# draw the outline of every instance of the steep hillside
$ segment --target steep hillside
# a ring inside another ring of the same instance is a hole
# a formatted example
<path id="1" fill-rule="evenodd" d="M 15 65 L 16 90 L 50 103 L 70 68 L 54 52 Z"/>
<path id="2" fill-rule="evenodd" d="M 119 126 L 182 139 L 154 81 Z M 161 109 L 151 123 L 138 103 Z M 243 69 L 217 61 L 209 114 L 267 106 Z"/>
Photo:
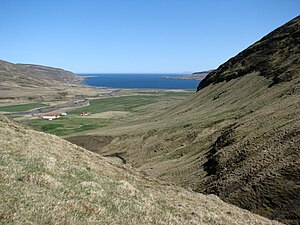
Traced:
<path id="1" fill-rule="evenodd" d="M 211 73 L 200 83 L 197 89 L 198 91 L 208 85 L 231 80 L 251 73 L 256 72 L 260 75 L 272 80 L 271 85 L 291 80 L 294 76 L 299 76 L 300 66 L 300 15 L 291 21 L 275 30 L 248 48 L 229 60 Z"/>
<path id="2" fill-rule="evenodd" d="M 14 64 L 4 61 L 0 60 L 0 88 L 19 87 L 46 87 L 64 84 L 72 84 L 80 82 L 81 79 L 74 74 L 70 72 L 61 69 L 43 66 L 38 65 L 22 64 Z"/>
<path id="3" fill-rule="evenodd" d="M 146 177 L 140 173 L 127 167 L 115 165 L 96 154 L 87 151 L 55 136 L 28 130 L 0 116 L 0 198 L 0 224 L 7 224 L 250 224 L 281 224 L 276 221 L 272 221 L 225 203 L 215 196 L 206 196 Z"/>
<path id="4" fill-rule="evenodd" d="M 300 88 L 299 63 L 295 62 L 300 59 L 299 46 L 294 44 L 299 41 L 299 16 L 297 18 L 273 32 L 232 60 L 219 67 L 216 71 L 211 73 L 200 87 L 198 92 L 183 103 L 159 114 L 154 117 L 106 127 L 89 134 L 113 138 L 107 145 L 90 149 L 104 155 L 121 155 L 127 163 L 151 175 L 200 192 L 216 194 L 226 201 L 273 219 L 275 218 L 288 224 L 300 224 L 300 153 L 299 149 L 300 143 Z M 229 71 L 238 73 L 240 67 L 232 67 L 243 63 L 237 60 L 243 55 L 247 58 L 244 70 L 248 72 L 239 76 L 231 76 Z M 281 79 L 283 67 L 290 71 L 288 79 Z M 285 48 L 272 50 L 272 46 L 276 47 L 278 43 Z M 254 52 L 253 46 L 259 46 L 258 52 Z M 259 54 L 270 50 L 272 54 Z M 274 43 L 271 45 L 263 45 L 259 43 Z M 283 36 L 287 37 L 283 39 L 275 39 Z M 274 63 L 271 55 L 276 57 Z M 285 82 L 277 82 L 278 78 Z"/>

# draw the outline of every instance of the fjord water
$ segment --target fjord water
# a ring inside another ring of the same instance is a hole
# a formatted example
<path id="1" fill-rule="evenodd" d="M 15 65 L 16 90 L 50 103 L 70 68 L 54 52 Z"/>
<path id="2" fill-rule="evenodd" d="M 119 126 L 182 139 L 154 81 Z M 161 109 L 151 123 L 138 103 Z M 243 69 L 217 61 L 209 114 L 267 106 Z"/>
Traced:
<path id="1" fill-rule="evenodd" d="M 157 89 L 178 89 L 195 90 L 200 82 L 196 80 L 176 79 L 164 78 L 164 76 L 177 76 L 170 74 L 81 74 L 79 75 L 87 77 L 83 82 L 87 85 L 100 88 L 134 88 Z"/>

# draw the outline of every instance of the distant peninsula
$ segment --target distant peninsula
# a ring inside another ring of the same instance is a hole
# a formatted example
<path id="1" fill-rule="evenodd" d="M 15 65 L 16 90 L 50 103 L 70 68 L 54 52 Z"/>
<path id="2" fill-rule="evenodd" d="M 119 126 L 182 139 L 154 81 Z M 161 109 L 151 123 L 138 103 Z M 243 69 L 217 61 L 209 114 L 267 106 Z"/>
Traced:
<path id="1" fill-rule="evenodd" d="M 178 75 L 172 76 L 162 76 L 162 78 L 169 79 L 180 79 L 197 80 L 203 80 L 209 73 L 213 71 L 213 68 L 212 70 L 197 72 L 195 72 L 191 74 Z"/>

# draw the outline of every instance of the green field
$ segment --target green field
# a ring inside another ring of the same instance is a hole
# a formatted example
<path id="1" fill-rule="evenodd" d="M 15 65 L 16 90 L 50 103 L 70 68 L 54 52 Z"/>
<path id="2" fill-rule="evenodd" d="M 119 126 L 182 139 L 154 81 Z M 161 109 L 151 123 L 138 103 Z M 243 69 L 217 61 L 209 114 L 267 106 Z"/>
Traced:
<path id="1" fill-rule="evenodd" d="M 36 108 L 47 106 L 46 104 L 33 103 L 30 103 L 26 104 L 11 105 L 5 106 L 0 106 L 0 111 L 5 112 L 19 112 L 26 111 Z"/>
<path id="2" fill-rule="evenodd" d="M 160 96 L 154 96 L 137 95 L 133 96 L 129 96 L 115 97 L 110 98 L 100 99 L 91 100 L 89 106 L 84 107 L 74 110 L 68 112 L 68 114 L 78 115 L 82 111 L 90 113 L 97 113 L 109 111 L 120 111 L 135 112 L 139 110 L 138 108 L 157 102 L 159 100 Z"/>
<path id="3" fill-rule="evenodd" d="M 90 113 L 98 113 L 110 111 L 118 111 L 137 112 L 139 107 L 145 106 L 158 101 L 160 96 L 145 96 L 138 95 L 134 96 L 126 96 L 92 100 L 90 101 L 90 105 L 85 107 L 69 111 L 67 117 L 63 117 L 52 121 L 40 119 L 27 120 L 22 123 L 28 125 L 36 130 L 41 131 L 60 136 L 64 136 L 73 134 L 106 126 L 116 120 L 114 119 L 105 119 L 97 118 L 81 117 L 75 116 L 80 114 L 82 111 Z"/>
<path id="4" fill-rule="evenodd" d="M 23 123 L 27 125 L 28 125 L 36 130 L 41 131 L 60 136 L 70 135 L 71 134 L 81 132 L 98 128 L 105 126 L 109 123 L 109 120 L 101 119 L 88 118 L 68 117 L 64 117 L 52 121 L 41 119 L 28 120 Z"/>
<path id="5" fill-rule="evenodd" d="M 137 113 L 138 108 L 157 102 L 161 96 L 148 96 L 136 95 L 132 96 L 113 97 L 111 98 L 91 100 L 89 106 L 84 107 L 69 111 L 67 117 L 63 117 L 52 121 L 46 120 L 39 118 L 40 119 L 27 120 L 22 123 L 28 125 L 36 130 L 45 132 L 53 134 L 60 136 L 65 136 L 89 130 L 93 130 L 102 127 L 106 126 L 116 120 L 113 119 L 107 119 L 97 118 L 81 117 L 75 116 L 80 114 L 81 111 L 87 112 L 92 114 L 110 111 L 125 111 L 133 113 L 133 112 Z"/>
<path id="6" fill-rule="evenodd" d="M 191 94 L 191 92 L 153 92 L 153 95 L 148 94 L 144 95 L 136 95 L 116 97 L 107 98 L 90 100 L 90 105 L 73 110 L 67 111 L 68 115 L 67 117 L 63 117 L 52 121 L 41 119 L 41 118 L 29 120 L 24 120 L 23 123 L 31 127 L 36 130 L 45 132 L 53 134 L 60 136 L 65 136 L 90 130 L 92 130 L 103 127 L 116 122 L 120 120 L 117 118 L 92 118 L 88 116 L 84 117 L 79 116 L 80 112 L 86 112 L 90 114 L 93 114 L 111 111 L 118 111 L 129 112 L 131 117 L 135 118 L 142 113 L 150 111 L 157 108 L 155 107 L 147 107 L 151 104 L 155 103 L 159 104 L 164 101 L 169 100 L 173 101 L 180 100 L 185 97 Z M 130 118 L 126 118 L 126 120 L 130 120 Z"/>

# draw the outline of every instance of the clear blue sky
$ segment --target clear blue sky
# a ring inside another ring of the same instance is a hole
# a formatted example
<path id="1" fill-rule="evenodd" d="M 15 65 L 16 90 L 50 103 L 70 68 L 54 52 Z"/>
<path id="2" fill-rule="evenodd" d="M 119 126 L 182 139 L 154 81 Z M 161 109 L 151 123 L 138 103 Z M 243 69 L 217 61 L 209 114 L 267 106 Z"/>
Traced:
<path id="1" fill-rule="evenodd" d="M 122 72 L 131 73 L 146 72 L 165 73 L 169 72 L 200 71 L 215 68 L 274 29 L 300 14 L 300 0 L 161 0 L 0 0 L 0 59 L 16 63 L 26 63 L 39 64 L 62 68 L 76 72 L 98 72 L 107 73 Z"/>

